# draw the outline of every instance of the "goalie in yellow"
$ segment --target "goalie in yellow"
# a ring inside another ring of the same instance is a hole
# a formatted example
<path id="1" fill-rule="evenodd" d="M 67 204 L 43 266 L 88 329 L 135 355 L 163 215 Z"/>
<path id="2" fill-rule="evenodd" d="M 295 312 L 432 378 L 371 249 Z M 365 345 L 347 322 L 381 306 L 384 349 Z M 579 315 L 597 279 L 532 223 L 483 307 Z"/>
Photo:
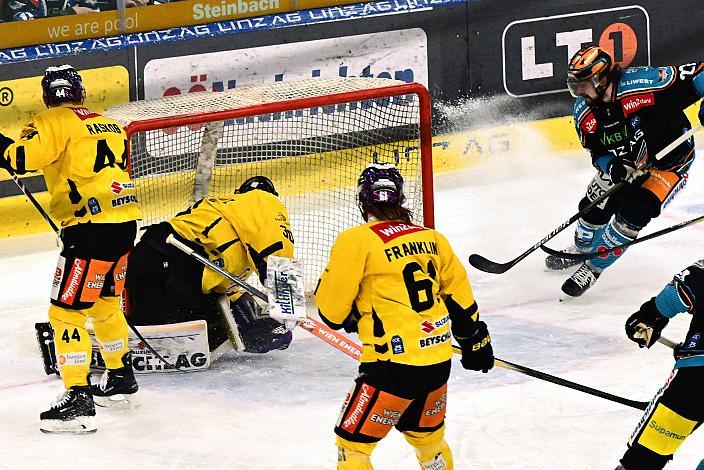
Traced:
<path id="1" fill-rule="evenodd" d="M 208 325 L 208 339 L 210 351 L 215 351 L 229 339 L 237 352 L 264 353 L 273 350 L 287 348 L 292 339 L 292 332 L 270 316 L 249 294 L 220 274 L 208 268 L 165 241 L 170 235 L 212 261 L 221 268 L 245 281 L 253 274 L 257 275 L 263 285 L 267 275 L 267 260 L 270 255 L 293 258 L 294 241 L 286 209 L 270 179 L 262 175 L 246 179 L 231 197 L 208 197 L 200 200 L 168 221 L 149 227 L 131 254 L 127 282 L 128 313 L 133 325 L 157 325 L 181 323 L 196 320 L 205 320 Z"/>
<path id="2" fill-rule="evenodd" d="M 335 428 L 339 470 L 364 470 L 372 468 L 370 456 L 377 443 L 395 426 L 414 448 L 421 468 L 428 470 L 453 470 L 453 456 L 444 438 L 444 423 L 453 334 L 462 349 L 462 364 L 467 369 L 487 372 L 494 364 L 493 352 L 486 324 L 478 319 L 478 311 L 466 273 L 445 237 L 435 230 L 411 223 L 410 211 L 403 207 L 403 179 L 395 166 L 388 164 L 372 164 L 361 173 L 358 185 L 358 202 L 365 223 L 347 230 L 339 235 L 332 248 L 329 262 L 320 280 L 315 296 L 321 319 L 332 328 L 357 331 L 363 344 L 359 375 L 345 400 Z"/>
<path id="3" fill-rule="evenodd" d="M 52 433 L 90 433 L 96 431 L 94 401 L 107 405 L 127 400 L 138 388 L 133 374 L 127 339 L 128 327 L 118 302 L 124 286 L 128 252 L 134 243 L 140 212 L 132 182 L 127 172 L 127 144 L 125 132 L 117 123 L 83 106 L 85 92 L 80 75 L 72 66 L 64 65 L 47 69 L 42 80 L 43 98 L 47 109 L 34 116 L 32 122 L 26 126 L 17 142 L 0 134 L 0 164 L 12 174 L 21 174 L 42 169 L 51 200 L 50 211 L 61 227 L 60 237 L 63 245 L 55 272 L 51 293 L 49 319 L 54 331 L 57 360 L 66 390 L 50 409 L 40 415 L 42 431 Z M 89 386 L 89 369 L 92 347 L 85 324 L 90 317 L 107 367 L 100 385 Z"/>

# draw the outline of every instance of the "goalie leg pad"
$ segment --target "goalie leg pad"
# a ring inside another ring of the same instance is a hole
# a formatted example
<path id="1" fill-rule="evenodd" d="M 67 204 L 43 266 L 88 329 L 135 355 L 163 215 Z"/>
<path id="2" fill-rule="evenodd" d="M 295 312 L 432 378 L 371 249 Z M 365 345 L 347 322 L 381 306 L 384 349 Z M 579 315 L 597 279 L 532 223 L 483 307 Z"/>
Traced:
<path id="1" fill-rule="evenodd" d="M 43 362 L 44 370 L 47 375 L 58 374 L 58 369 L 56 361 L 56 354 L 54 342 L 54 332 L 49 322 L 40 322 L 35 324 L 35 332 Z"/>

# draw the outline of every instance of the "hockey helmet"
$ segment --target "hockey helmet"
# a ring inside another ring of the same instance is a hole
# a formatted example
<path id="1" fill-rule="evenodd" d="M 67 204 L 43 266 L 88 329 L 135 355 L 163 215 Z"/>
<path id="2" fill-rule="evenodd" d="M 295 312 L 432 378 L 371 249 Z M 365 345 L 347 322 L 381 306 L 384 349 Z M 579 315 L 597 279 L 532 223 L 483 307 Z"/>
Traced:
<path id="1" fill-rule="evenodd" d="M 245 193 L 254 190 L 262 190 L 272 194 L 278 196 L 277 192 L 272 181 L 268 178 L 264 176 L 258 175 L 249 178 L 241 184 L 241 186 L 234 192 L 237 194 Z"/>
<path id="2" fill-rule="evenodd" d="M 47 68 L 41 83 L 43 91 L 43 99 L 46 106 L 51 107 L 65 102 L 74 103 L 82 103 L 85 98 L 85 91 L 81 77 L 77 71 L 70 65 L 63 65 L 56 67 L 51 67 Z"/>
<path id="3" fill-rule="evenodd" d="M 403 192 L 403 179 L 399 171 L 394 164 L 388 163 L 383 164 L 373 163 L 367 166 L 362 172 L 358 181 L 358 199 L 360 204 L 363 203 L 398 205 L 402 204 L 405 200 Z"/>
<path id="4" fill-rule="evenodd" d="M 604 49 L 598 46 L 591 46 L 581 49 L 573 56 L 568 65 L 567 84 L 569 90 L 572 96 L 579 97 L 586 86 L 592 86 L 599 94 L 603 93 L 600 81 L 601 77 L 608 76 L 612 68 L 612 58 Z"/>

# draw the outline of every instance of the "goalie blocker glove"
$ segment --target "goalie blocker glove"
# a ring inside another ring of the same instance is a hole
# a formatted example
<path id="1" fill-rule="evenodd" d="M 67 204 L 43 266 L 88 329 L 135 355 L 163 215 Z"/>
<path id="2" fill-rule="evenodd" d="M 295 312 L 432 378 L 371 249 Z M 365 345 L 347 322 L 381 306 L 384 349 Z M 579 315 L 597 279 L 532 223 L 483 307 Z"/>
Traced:
<path id="1" fill-rule="evenodd" d="M 660 338 L 662 331 L 669 321 L 669 319 L 661 314 L 658 310 L 655 303 L 655 298 L 652 298 L 641 306 L 640 310 L 629 317 L 625 325 L 626 334 L 630 340 L 635 341 L 642 349 L 643 347 L 650 348 Z"/>

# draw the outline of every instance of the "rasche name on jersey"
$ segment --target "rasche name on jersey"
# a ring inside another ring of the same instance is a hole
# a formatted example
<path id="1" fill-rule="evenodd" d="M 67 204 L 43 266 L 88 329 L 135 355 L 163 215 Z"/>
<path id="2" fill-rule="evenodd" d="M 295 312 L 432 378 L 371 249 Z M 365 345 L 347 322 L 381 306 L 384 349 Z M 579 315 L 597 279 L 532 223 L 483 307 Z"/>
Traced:
<path id="1" fill-rule="evenodd" d="M 419 254 L 429 254 L 438 255 L 437 243 L 431 241 L 427 242 L 423 241 L 424 242 L 411 242 L 403 243 L 386 248 L 384 251 L 389 262 L 393 259 L 398 259 L 407 256 Z"/>

